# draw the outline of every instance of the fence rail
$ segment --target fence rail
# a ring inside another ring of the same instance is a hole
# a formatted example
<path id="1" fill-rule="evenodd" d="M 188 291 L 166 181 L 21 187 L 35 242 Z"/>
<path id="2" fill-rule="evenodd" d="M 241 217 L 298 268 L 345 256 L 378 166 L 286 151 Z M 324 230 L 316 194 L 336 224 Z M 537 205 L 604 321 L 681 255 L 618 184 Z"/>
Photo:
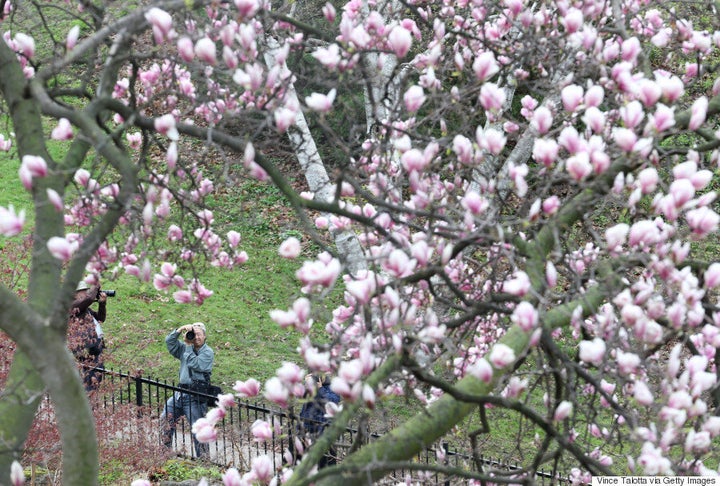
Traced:
<path id="1" fill-rule="evenodd" d="M 270 455 L 276 471 L 284 465 L 286 451 L 294 449 L 294 436 L 299 428 L 299 421 L 292 409 L 288 411 L 270 409 L 255 403 L 236 400 L 237 406 L 230 408 L 218 428 L 218 439 L 210 445 L 210 461 L 221 466 L 235 467 L 242 471 L 248 470 L 253 458 L 264 455 Z M 160 442 L 160 417 L 167 401 L 176 391 L 211 398 L 207 395 L 180 388 L 174 383 L 168 383 L 107 369 L 97 368 L 104 376 L 104 383 L 99 396 L 103 407 L 112 412 L 116 406 L 134 403 L 141 414 L 150 414 L 158 423 L 155 431 L 143 431 L 147 434 L 156 434 Z M 516 465 L 511 465 L 498 460 L 482 456 L 478 457 L 452 449 L 445 441 L 421 452 L 414 460 L 420 467 L 395 471 L 390 478 L 393 484 L 409 477 L 414 481 L 421 479 L 424 484 L 459 484 L 468 482 L 457 477 L 449 477 L 443 472 L 422 472 L 422 465 L 448 467 L 469 471 L 478 471 L 481 467 L 486 474 L 491 473 L 507 478 L 514 473 L 520 474 L 523 470 Z M 179 455 L 189 457 L 193 455 L 193 444 L 189 424 L 184 420 L 180 420 L 171 448 Z M 336 443 L 334 459 L 341 461 L 357 438 L 359 431 L 348 426 Z M 544 471 L 535 471 L 532 482 L 536 484 L 569 484 L 573 481 L 568 477 Z M 275 432 L 269 441 L 261 442 L 254 439 L 250 428 L 257 419 L 268 422 Z M 368 440 L 379 438 L 380 434 L 368 433 Z"/>

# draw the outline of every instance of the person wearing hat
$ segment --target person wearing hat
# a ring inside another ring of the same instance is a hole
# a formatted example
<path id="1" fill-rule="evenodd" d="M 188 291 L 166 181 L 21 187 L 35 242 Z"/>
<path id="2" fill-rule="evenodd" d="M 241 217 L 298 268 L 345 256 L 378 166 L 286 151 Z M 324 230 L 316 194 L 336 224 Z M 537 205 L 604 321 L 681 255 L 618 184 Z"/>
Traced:
<path id="1" fill-rule="evenodd" d="M 99 285 L 90 286 L 85 280 L 81 280 L 76 287 L 75 296 L 70 311 L 68 326 L 68 340 L 69 346 L 75 357 L 82 367 L 83 380 L 87 391 L 95 391 L 102 380 L 103 374 L 99 369 L 103 366 L 102 352 L 105 347 L 104 334 L 101 326 L 107 315 L 106 305 L 107 295 L 101 291 Z M 89 307 L 97 301 L 99 310 L 94 310 Z"/>
<path id="2" fill-rule="evenodd" d="M 189 422 L 191 428 L 196 421 L 207 413 L 206 397 L 192 393 L 183 392 L 186 390 L 207 394 L 214 360 L 214 351 L 206 343 L 206 326 L 200 322 L 179 327 L 168 334 L 165 339 L 166 345 L 170 354 L 180 361 L 179 378 L 179 388 L 166 403 L 161 419 L 163 425 L 162 438 L 165 446 L 171 447 L 177 421 L 184 415 Z M 196 456 L 200 458 L 208 456 L 210 446 L 199 442 L 193 433 L 193 439 Z"/>

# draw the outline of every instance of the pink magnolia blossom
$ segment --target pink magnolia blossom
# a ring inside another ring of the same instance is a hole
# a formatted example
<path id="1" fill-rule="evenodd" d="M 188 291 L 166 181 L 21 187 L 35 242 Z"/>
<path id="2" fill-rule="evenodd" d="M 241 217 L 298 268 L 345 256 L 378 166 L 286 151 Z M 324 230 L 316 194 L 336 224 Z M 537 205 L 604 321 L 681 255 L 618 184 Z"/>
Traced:
<path id="1" fill-rule="evenodd" d="M 561 19 L 561 23 L 565 28 L 568 33 L 574 33 L 578 31 L 584 22 L 584 16 L 581 10 L 574 8 L 570 8 Z"/>
<path id="2" fill-rule="evenodd" d="M 13 205 L 9 205 L 7 208 L 0 206 L 0 234 L 8 237 L 15 236 L 23 231 L 25 220 L 25 210 L 21 210 L 20 213 L 16 213 Z"/>
<path id="3" fill-rule="evenodd" d="M 529 292 L 531 285 L 529 278 L 525 272 L 518 271 L 509 279 L 504 282 L 502 287 L 503 291 L 513 295 L 521 297 L 525 295 Z"/>
<path id="4" fill-rule="evenodd" d="M 152 26 L 153 33 L 155 42 L 158 44 L 162 44 L 167 39 L 171 37 L 173 23 L 171 15 L 167 12 L 156 7 L 153 7 L 145 13 L 145 18 Z"/>
<path id="5" fill-rule="evenodd" d="M 268 484 L 273 478 L 275 472 L 272 459 L 268 455 L 264 455 L 253 458 L 251 465 L 251 476 L 261 484 Z"/>
<path id="6" fill-rule="evenodd" d="M 637 127 L 642 121 L 645 115 L 642 105 L 637 101 L 632 101 L 619 109 L 619 113 L 625 127 L 629 129 Z"/>
<path id="7" fill-rule="evenodd" d="M 536 138 L 534 141 L 533 152 L 532 154 L 534 159 L 549 168 L 554 163 L 557 158 L 559 150 L 558 144 L 553 139 Z"/>
<path id="8" fill-rule="evenodd" d="M 636 462 L 643 468 L 643 472 L 648 475 L 668 474 L 672 472 L 671 463 L 669 459 L 663 456 L 662 450 L 660 448 L 656 448 L 651 442 L 645 442 L 642 447 L 641 453 Z"/>
<path id="9" fill-rule="evenodd" d="M 528 387 L 528 379 L 522 379 L 516 376 L 512 376 L 508 382 L 506 387 L 501 394 L 504 397 L 510 399 L 515 399 L 519 398 L 522 394 L 526 392 Z"/>
<path id="10" fill-rule="evenodd" d="M 664 99 L 670 103 L 677 101 L 684 93 L 684 84 L 680 78 L 676 76 L 668 76 L 661 74 L 656 74 L 656 81 L 660 88 Z"/>
<path id="11" fill-rule="evenodd" d="M 573 406 L 572 402 L 566 401 L 562 401 L 556 408 L 553 416 L 553 420 L 557 422 L 564 420 L 570 416 L 573 410 Z"/>
<path id="12" fill-rule="evenodd" d="M 193 302 L 193 296 L 191 290 L 180 290 L 173 293 L 173 299 L 178 303 L 187 304 Z"/>
<path id="13" fill-rule="evenodd" d="M 619 370 L 622 374 L 627 375 L 636 372 L 637 369 L 641 362 L 640 358 L 637 354 L 629 352 L 625 352 L 621 350 L 617 350 L 616 355 L 616 360 Z"/>
<path id="14" fill-rule="evenodd" d="M 542 202 L 542 206 L 543 212 L 547 215 L 552 215 L 556 213 L 559 208 L 560 204 L 560 199 L 554 195 L 547 198 Z"/>
<path id="15" fill-rule="evenodd" d="M 242 19 L 249 19 L 254 17 L 260 8 L 261 4 L 260 4 L 259 0 L 234 0 L 234 3 L 237 9 L 239 14 Z"/>
<path id="16" fill-rule="evenodd" d="M 526 301 L 523 301 L 516 306 L 511 317 L 511 321 L 520 327 L 525 332 L 529 332 L 535 329 L 539 321 L 539 316 L 538 312 L 532 304 Z"/>
<path id="17" fill-rule="evenodd" d="M 408 112 L 413 113 L 415 112 L 422 106 L 426 99 L 423 87 L 418 85 L 413 85 L 407 90 L 403 96 L 403 100 L 406 108 Z"/>
<path id="18" fill-rule="evenodd" d="M 693 186 L 696 190 L 700 190 L 706 188 L 712 180 L 714 174 L 710 171 L 705 169 L 696 172 L 696 173 L 690 176 L 690 180 Z M 713 195 L 714 198 L 714 192 Z"/>
<path id="19" fill-rule="evenodd" d="M 687 203 L 692 200 L 695 195 L 695 188 L 689 179 L 679 179 L 672 182 L 669 191 L 674 203 L 677 208 L 681 208 Z"/>
<path id="20" fill-rule="evenodd" d="M 501 343 L 498 343 L 493 346 L 489 356 L 489 362 L 497 369 L 501 369 L 515 362 L 516 357 L 513 349 L 506 345 Z"/>
<path id="21" fill-rule="evenodd" d="M 25 484 L 25 475 L 22 467 L 18 461 L 13 461 L 11 466 L 10 479 L 12 486 L 21 486 Z"/>
<path id="22" fill-rule="evenodd" d="M 480 94 L 480 102 L 484 109 L 491 111 L 498 111 L 502 109 L 506 100 L 506 94 L 505 90 L 494 83 L 486 83 L 481 87 Z"/>
<path id="23" fill-rule="evenodd" d="M 12 145 L 12 141 L 8 139 L 7 141 L 2 133 L 1 135 L 0 133 L 0 151 L 5 151 L 5 152 L 9 151 Z"/>
<path id="24" fill-rule="evenodd" d="M 654 167 L 650 167 L 642 170 L 637 176 L 637 180 L 643 194 L 648 194 L 655 191 L 659 180 L 659 176 L 657 171 Z"/>
<path id="25" fill-rule="evenodd" d="M 355 359 L 350 361 L 343 361 L 340 365 L 337 376 L 351 385 L 357 383 L 362 378 L 363 372 L 363 368 L 362 363 L 359 359 Z"/>
<path id="26" fill-rule="evenodd" d="M 51 203 L 57 212 L 62 212 L 64 208 L 64 203 L 62 198 L 55 190 L 48 188 L 46 192 L 48 199 Z"/>
<path id="27" fill-rule="evenodd" d="M 289 127 L 294 125 L 296 122 L 297 111 L 293 108 L 285 106 L 277 109 L 274 113 L 274 119 L 277 130 L 281 133 L 286 132 Z"/>
<path id="28" fill-rule="evenodd" d="M 567 159 L 566 164 L 566 170 L 575 181 L 581 181 L 588 177 L 593 171 L 593 166 L 591 165 L 589 156 L 586 152 L 581 152 Z"/>
<path id="29" fill-rule="evenodd" d="M 180 56 L 184 61 L 189 62 L 194 59 L 195 53 L 193 41 L 188 37 L 184 36 L 179 38 L 177 42 L 177 49 Z"/>
<path id="30" fill-rule="evenodd" d="M 398 249 L 394 249 L 383 263 L 383 269 L 396 278 L 402 278 L 412 274 L 415 268 L 417 262 L 409 257 L 405 251 Z"/>
<path id="31" fill-rule="evenodd" d="M 649 117 L 648 126 L 653 130 L 658 133 L 665 131 L 675 126 L 674 109 L 663 104 L 658 104 L 655 113 Z"/>
<path id="32" fill-rule="evenodd" d="M 575 128 L 571 126 L 566 126 L 561 132 L 558 138 L 559 145 L 566 149 L 571 154 L 575 154 L 582 151 L 585 151 L 586 145 Z"/>
<path id="33" fill-rule="evenodd" d="M 48 175 L 48 169 L 46 161 L 42 157 L 38 156 L 30 155 L 24 155 L 22 159 L 20 170 L 25 172 L 30 175 L 31 178 L 44 177 Z"/>
<path id="34" fill-rule="evenodd" d="M 626 128 L 616 127 L 613 131 L 613 138 L 618 147 L 624 151 L 629 153 L 634 151 L 638 138 L 634 131 Z"/>
<path id="35" fill-rule="evenodd" d="M 284 311 L 278 309 L 270 310 L 270 318 L 282 328 L 286 328 L 291 326 L 295 326 L 298 322 L 298 317 L 296 313 L 292 310 Z"/>
<path id="36" fill-rule="evenodd" d="M 720 283 L 720 263 L 714 261 L 707 269 L 704 274 L 704 283 L 706 288 L 712 288 L 717 287 Z"/>
<path id="37" fill-rule="evenodd" d="M 388 45 L 394 52 L 398 58 L 403 58 L 409 51 L 412 45 L 412 33 L 402 26 L 399 25 L 394 27 L 388 36 Z"/>
<path id="38" fill-rule="evenodd" d="M 643 78 L 637 84 L 638 94 L 638 98 L 646 108 L 653 106 L 662 96 L 662 91 L 659 85 L 654 81 Z"/>
<path id="39" fill-rule="evenodd" d="M 604 341 L 599 338 L 595 338 L 591 341 L 584 340 L 579 343 L 579 358 L 584 362 L 599 366 L 604 362 L 606 346 Z"/>
<path id="40" fill-rule="evenodd" d="M 691 108 L 691 116 L 690 120 L 688 124 L 688 129 L 693 130 L 698 129 L 705 121 L 709 104 L 707 97 L 703 96 L 694 101 Z"/>
<path id="41" fill-rule="evenodd" d="M 217 61 L 217 57 L 216 46 L 214 42 L 208 37 L 203 37 L 195 43 L 194 51 L 196 56 L 202 61 L 206 63 L 211 65 L 215 65 Z"/>
<path id="42" fill-rule="evenodd" d="M 126 132 L 125 136 L 127 141 L 130 148 L 136 150 L 140 148 L 142 144 L 142 134 L 139 132 Z"/>
<path id="43" fill-rule="evenodd" d="M 462 135 L 458 134 L 454 137 L 452 146 L 453 150 L 457 157 L 460 162 L 466 165 L 470 165 L 474 158 L 474 151 L 471 140 L 466 137 Z"/>
<path id="44" fill-rule="evenodd" d="M 259 393 L 261 388 L 261 384 L 253 378 L 251 378 L 244 382 L 242 381 L 237 381 L 233 386 L 233 390 L 237 392 L 239 397 L 244 398 L 249 398 L 257 396 Z"/>
<path id="45" fill-rule="evenodd" d="M 324 287 L 331 287 L 339 275 L 341 268 L 339 260 L 333 258 L 328 261 L 321 258 L 313 262 L 304 262 L 302 267 L 296 272 L 296 276 L 304 286 L 313 286 L 318 285 Z"/>
<path id="46" fill-rule="evenodd" d="M 311 55 L 326 67 L 334 69 L 339 65 L 342 59 L 340 55 L 340 47 L 336 44 L 331 44 L 327 47 L 317 48 Z"/>
<path id="47" fill-rule="evenodd" d="M 605 113 L 598 108 L 593 106 L 586 109 L 585 113 L 583 117 L 583 121 L 593 132 L 598 134 L 603 132 L 605 127 L 606 119 Z"/>
<path id="48" fill-rule="evenodd" d="M 67 36 L 65 45 L 67 50 L 69 51 L 73 50 L 77 43 L 79 36 L 80 32 L 80 28 L 78 25 L 74 25 L 69 31 Z"/>
<path id="49" fill-rule="evenodd" d="M 297 364 L 289 362 L 283 362 L 281 367 L 275 372 L 283 385 L 289 389 L 294 385 L 303 382 L 303 379 L 306 373 Z"/>
<path id="50" fill-rule="evenodd" d="M 473 215 L 478 215 L 483 213 L 489 206 L 489 201 L 485 197 L 481 196 L 475 191 L 468 191 L 461 201 L 461 206 L 471 213 Z"/>
<path id="51" fill-rule="evenodd" d="M 557 285 L 558 277 L 557 270 L 554 264 L 549 260 L 546 265 L 546 270 L 545 274 L 546 280 L 547 285 L 551 288 L 555 287 Z"/>
<path id="52" fill-rule="evenodd" d="M 686 452 L 697 454 L 706 452 L 710 447 L 712 443 L 710 434 L 705 431 L 697 431 L 690 429 L 687 434 L 684 447 Z"/>
<path id="53" fill-rule="evenodd" d="M 331 3 L 327 2 L 322 8 L 323 15 L 325 18 L 329 23 L 333 23 L 335 21 L 336 15 L 336 11 L 334 7 Z"/>
<path id="54" fill-rule="evenodd" d="M 587 107 L 599 107 L 602 103 L 604 99 L 604 89 L 602 86 L 595 84 L 587 89 L 584 102 Z"/>
<path id="55" fill-rule="evenodd" d="M 73 138 L 73 132 L 69 120 L 65 118 L 61 118 L 59 121 L 57 126 L 52 130 L 51 134 L 51 138 L 55 140 L 69 140 Z"/>
<path id="56" fill-rule="evenodd" d="M 472 67 L 478 80 L 482 83 L 493 77 L 494 75 L 498 73 L 500 68 L 492 51 L 483 51 L 475 57 Z"/>
<path id="57" fill-rule="evenodd" d="M 271 440 L 273 436 L 273 432 L 270 424 L 266 421 L 258 419 L 250 426 L 250 430 L 253 437 L 255 441 L 260 442 L 266 442 Z"/>
<path id="58" fill-rule="evenodd" d="M 720 220 L 720 216 L 714 211 L 706 206 L 704 206 L 691 210 L 686 213 L 686 219 L 690 228 L 696 236 L 704 236 L 717 231 Z"/>
<path id="59" fill-rule="evenodd" d="M 197 440 L 202 443 L 207 443 L 216 441 L 217 437 L 217 430 L 214 425 L 207 418 L 203 417 L 195 422 L 192 426 L 191 430 Z"/>
<path id="60" fill-rule="evenodd" d="M 674 165 L 672 169 L 673 176 L 677 179 L 690 179 L 693 175 L 697 173 L 698 166 L 696 160 L 687 160 L 687 161 Z"/>
<path id="61" fill-rule="evenodd" d="M 375 404 L 376 399 L 376 395 L 374 391 L 370 385 L 366 384 L 363 386 L 362 397 L 363 401 L 369 409 L 373 409 Z M 335 404 L 332 402 L 328 402 L 328 404 L 331 403 Z"/>
<path id="62" fill-rule="evenodd" d="M 280 379 L 276 376 L 266 381 L 264 395 L 266 399 L 284 408 L 287 407 L 289 398 L 289 392 Z"/>
<path id="63" fill-rule="evenodd" d="M 67 239 L 62 237 L 54 236 L 49 239 L 47 243 L 47 247 L 50 253 L 56 258 L 64 262 L 70 260 L 79 247 L 78 242 L 76 241 L 71 242 Z"/>
<path id="64" fill-rule="evenodd" d="M 582 87 L 574 84 L 572 84 L 563 88 L 561 92 L 561 97 L 564 109 L 568 112 L 572 113 L 576 111 L 582 102 L 584 95 L 584 91 Z"/>
<path id="65" fill-rule="evenodd" d="M 29 59 L 33 59 L 35 52 L 35 44 L 34 39 L 30 36 L 26 34 L 22 33 L 17 33 L 14 37 L 14 41 L 18 52 L 19 52 L 24 56 Z"/>
<path id="66" fill-rule="evenodd" d="M 621 58 L 625 61 L 629 62 L 634 63 L 638 55 L 641 51 L 641 47 L 640 42 L 636 37 L 631 37 L 622 41 L 621 54 Z"/>
<path id="67" fill-rule="evenodd" d="M 177 131 L 175 117 L 170 114 L 166 114 L 154 120 L 154 126 L 157 131 L 162 134 L 167 136 L 171 140 L 177 141 L 179 137 L 179 132 Z"/>
<path id="68" fill-rule="evenodd" d="M 655 221 L 643 220 L 635 222 L 630 228 L 628 242 L 631 247 L 640 246 L 647 246 L 655 244 L 659 241 L 661 236 Z"/>
<path id="69" fill-rule="evenodd" d="M 300 241 L 296 237 L 291 237 L 283 241 L 280 246 L 278 251 L 280 255 L 285 258 L 292 259 L 296 258 L 300 255 L 301 249 Z"/>
<path id="70" fill-rule="evenodd" d="M 652 404 L 654 400 L 652 393 L 646 383 L 642 381 L 638 381 L 634 383 L 633 396 L 641 406 L 648 406 Z"/>
<path id="71" fill-rule="evenodd" d="M 481 358 L 467 368 L 467 373 L 479 379 L 485 383 L 491 383 L 493 375 L 494 372 L 489 362 L 485 358 Z"/>
<path id="72" fill-rule="evenodd" d="M 499 155 L 505 147 L 507 140 L 503 133 L 493 128 L 488 128 L 482 131 L 480 130 L 476 131 L 476 136 L 482 148 L 486 149 L 489 152 L 494 155 Z"/>
<path id="73" fill-rule="evenodd" d="M 227 239 L 230 246 L 230 247 L 234 248 L 238 246 L 241 240 L 241 235 L 237 231 L 231 230 L 227 233 Z"/>
<path id="74" fill-rule="evenodd" d="M 409 172 L 417 171 L 421 172 L 425 169 L 429 162 L 425 155 L 420 150 L 416 149 L 411 149 L 402 154 L 401 158 L 401 162 L 404 168 Z"/>
<path id="75" fill-rule="evenodd" d="M 232 467 L 223 472 L 221 476 L 223 486 L 247 486 L 247 481 L 243 480 L 240 474 L 236 468 Z"/>
<path id="76" fill-rule="evenodd" d="M 313 93 L 309 96 L 305 98 L 305 103 L 311 110 L 323 113 L 327 113 L 332 107 L 336 95 L 336 91 L 333 87 L 327 95 L 325 95 L 318 93 Z"/>

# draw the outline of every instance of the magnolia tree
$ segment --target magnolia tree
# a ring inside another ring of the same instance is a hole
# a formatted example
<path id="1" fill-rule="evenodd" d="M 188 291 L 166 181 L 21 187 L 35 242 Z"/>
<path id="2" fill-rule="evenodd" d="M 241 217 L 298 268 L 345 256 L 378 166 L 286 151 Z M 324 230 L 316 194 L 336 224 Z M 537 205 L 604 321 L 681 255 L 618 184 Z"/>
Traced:
<path id="1" fill-rule="evenodd" d="M 45 389 L 56 406 L 64 453 L 64 482 L 93 485 L 97 476 L 97 453 L 90 411 L 64 338 L 67 307 L 76 282 L 129 273 L 184 302 L 199 304 L 211 294 L 193 272 L 204 263 L 229 268 L 245 262 L 238 232 L 217 232 L 204 202 L 216 185 L 249 176 L 279 187 L 322 252 L 297 266 L 302 297 L 273 311 L 268 319 L 299 334 L 299 353 L 264 383 L 245 376 L 194 429 L 201 440 L 214 440 L 216 424 L 238 397 L 261 396 L 284 408 L 302 400 L 306 372 L 330 372 L 343 406 L 327 410 L 333 423 L 297 463 L 275 472 L 266 456 L 254 460 L 249 471 L 228 470 L 224 483 L 336 484 L 338 473 L 346 484 L 365 484 L 398 469 L 430 469 L 476 482 L 499 476 L 476 461 L 461 467 L 416 464 L 415 455 L 445 436 L 468 441 L 477 460 L 495 433 L 507 437 L 507 425 L 498 430 L 491 414 L 504 413 L 517 428 L 515 482 L 543 467 L 583 480 L 594 474 L 716 474 L 720 424 L 715 356 L 720 342 L 720 311 L 716 303 L 720 272 L 712 250 L 720 218 L 713 208 L 720 133 L 715 132 L 720 86 L 715 77 L 718 44 L 715 5 L 643 0 L 469 1 L 290 2 L 165 0 L 137 6 L 82 2 L 1 2 L 4 42 L 0 44 L 0 88 L 9 125 L 0 142 L 20 162 L 19 179 L 34 202 L 33 253 L 26 302 L 0 288 L 0 323 L 19 348 L 0 402 L 0 476 L 8 478 Z M 422 410 L 373 442 L 358 445 L 338 464 L 315 472 L 315 465 L 354 417 L 376 413 L 395 395 Z M 273 157 L 285 148 L 294 154 L 311 190 L 298 194 Z M 10 206 L 0 208 L 2 234 L 11 238 L 23 230 L 25 215 Z M 283 257 L 298 258 L 300 242 L 288 239 L 279 249 Z M 327 295 L 341 289 L 343 304 L 329 309 Z"/>

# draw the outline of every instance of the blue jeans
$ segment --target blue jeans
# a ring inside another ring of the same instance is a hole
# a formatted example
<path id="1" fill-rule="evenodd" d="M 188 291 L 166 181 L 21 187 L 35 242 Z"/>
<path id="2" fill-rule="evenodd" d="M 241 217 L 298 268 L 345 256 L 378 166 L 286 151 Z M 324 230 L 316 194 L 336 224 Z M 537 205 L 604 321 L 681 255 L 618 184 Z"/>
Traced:
<path id="1" fill-rule="evenodd" d="M 207 413 L 207 406 L 204 399 L 190 394 L 179 392 L 174 392 L 173 396 L 167 401 L 161 417 L 163 443 L 168 447 L 172 447 L 172 441 L 175 434 L 177 421 L 183 416 L 185 416 L 191 427 L 196 421 Z M 206 457 L 209 453 L 209 444 L 200 443 L 195 437 L 192 433 L 196 457 Z"/>

